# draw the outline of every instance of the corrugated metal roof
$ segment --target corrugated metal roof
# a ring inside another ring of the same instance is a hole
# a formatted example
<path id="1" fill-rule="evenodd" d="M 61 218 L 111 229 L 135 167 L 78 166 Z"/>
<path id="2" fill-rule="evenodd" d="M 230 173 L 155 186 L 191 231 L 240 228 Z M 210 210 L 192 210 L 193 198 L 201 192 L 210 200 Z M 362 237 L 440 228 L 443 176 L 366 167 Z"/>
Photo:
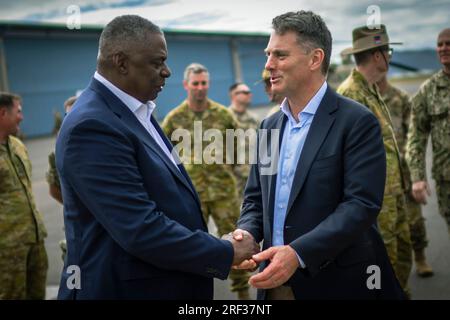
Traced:
<path id="1" fill-rule="evenodd" d="M 44 30 L 51 31 L 49 30 L 62 31 L 75 31 L 67 27 L 65 24 L 59 23 L 24 21 L 4 21 L 0 21 L 0 30 Z M 271 34 L 268 32 L 239 32 L 222 30 L 224 31 L 214 31 L 186 29 L 177 29 L 161 28 L 167 34 L 193 35 L 206 36 L 238 36 L 261 37 L 267 37 Z M 104 25 L 98 24 L 82 24 L 81 29 L 77 30 L 76 31 L 83 32 L 100 32 L 104 27 Z"/>

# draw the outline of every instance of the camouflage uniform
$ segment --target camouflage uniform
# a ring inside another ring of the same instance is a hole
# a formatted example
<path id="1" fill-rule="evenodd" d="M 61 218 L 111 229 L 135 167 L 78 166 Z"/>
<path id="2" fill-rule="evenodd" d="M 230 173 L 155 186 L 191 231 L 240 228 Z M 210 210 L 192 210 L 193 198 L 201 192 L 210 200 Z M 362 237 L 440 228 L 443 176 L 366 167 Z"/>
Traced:
<path id="1" fill-rule="evenodd" d="M 280 111 L 280 105 L 275 104 L 275 105 L 272 106 L 266 116 L 266 118 L 269 117 L 279 111 Z"/>
<path id="2" fill-rule="evenodd" d="M 354 68 L 350 75 L 339 87 L 337 92 L 354 100 L 366 106 L 372 111 L 379 121 L 381 128 L 386 154 L 386 163 L 387 167 L 386 182 L 383 203 L 378 219 L 378 226 L 386 247 L 390 260 L 403 289 L 407 291 L 407 283 L 411 269 L 412 263 L 412 252 L 409 227 L 407 219 L 406 205 L 400 163 L 400 156 L 393 130 L 389 112 L 378 91 L 377 86 L 370 86 L 361 74 Z"/>
<path id="3" fill-rule="evenodd" d="M 250 172 L 251 165 L 249 161 L 250 151 L 254 149 L 250 147 L 248 139 L 246 140 L 243 145 L 238 146 L 239 149 L 245 150 L 246 158 L 245 164 L 239 164 L 233 167 L 235 176 L 237 180 L 238 188 L 238 194 L 240 201 L 238 202 L 242 203 L 245 186 Z M 239 124 L 239 128 L 245 131 L 249 129 L 257 130 L 259 126 L 259 122 L 255 116 L 247 110 L 241 113 L 236 111 L 233 107 L 229 108 L 237 120 Z"/>
<path id="4" fill-rule="evenodd" d="M 208 99 L 208 107 L 202 112 L 195 112 L 190 109 L 186 100 L 169 113 L 163 121 L 162 128 L 176 148 L 178 142 L 172 135 L 176 129 L 184 129 L 190 131 L 192 147 L 189 162 L 182 161 L 199 195 L 203 214 L 206 222 L 211 214 L 217 227 L 220 236 L 235 230 L 240 210 L 236 179 L 233 172 L 233 165 L 227 164 L 227 156 L 230 157 L 230 152 L 225 152 L 225 141 L 218 152 L 223 153 L 218 155 L 223 160 L 223 164 L 206 164 L 203 158 L 203 152 L 212 141 L 203 141 L 202 137 L 194 138 L 194 122 L 201 121 L 202 136 L 207 129 L 218 129 L 225 140 L 226 134 L 226 129 L 237 129 L 238 125 L 237 121 L 227 108 L 213 101 Z M 243 291 L 248 291 L 248 273 L 241 270 L 232 270 L 230 276 L 232 283 L 232 291 L 236 292 Z M 194 141 L 202 140 L 202 147 L 200 155 L 195 153 Z M 180 152 L 180 157 L 187 156 Z M 231 163 L 235 163 L 233 158 Z"/>
<path id="5" fill-rule="evenodd" d="M 414 199 L 412 196 L 411 183 L 409 169 L 406 163 L 405 154 L 406 141 L 411 107 L 408 95 L 404 92 L 393 86 L 388 83 L 386 91 L 382 97 L 389 109 L 397 142 L 401 156 L 401 165 L 403 173 L 404 183 L 406 192 L 405 196 L 407 204 L 409 216 L 409 222 L 412 246 L 415 251 L 423 250 L 428 244 L 425 225 L 420 206 Z"/>
<path id="6" fill-rule="evenodd" d="M 411 178 L 413 182 L 420 181 L 426 181 L 425 164 L 425 157 L 428 137 L 431 133 L 433 156 L 432 176 L 436 182 L 436 187 L 438 202 L 441 214 L 446 221 L 450 233 L 450 77 L 441 70 L 424 83 L 412 100 L 411 120 L 409 126 L 406 157 L 411 173 Z"/>
<path id="7" fill-rule="evenodd" d="M 48 170 L 46 174 L 46 179 L 49 185 L 53 185 L 61 191 L 61 187 L 58 173 L 56 167 L 56 162 L 55 153 L 51 152 L 49 156 L 48 155 L 49 166 Z M 67 248 L 66 239 L 63 239 L 59 241 L 59 245 L 62 252 L 62 260 L 64 261 L 67 250 Z"/>
<path id="8" fill-rule="evenodd" d="M 25 145 L 18 139 L 10 135 L 5 144 L 0 144 L 0 299 L 45 299 L 46 277 L 48 266 L 48 261 L 44 243 L 44 239 L 47 235 L 41 214 L 37 210 L 32 192 L 31 173 L 31 165 Z"/>

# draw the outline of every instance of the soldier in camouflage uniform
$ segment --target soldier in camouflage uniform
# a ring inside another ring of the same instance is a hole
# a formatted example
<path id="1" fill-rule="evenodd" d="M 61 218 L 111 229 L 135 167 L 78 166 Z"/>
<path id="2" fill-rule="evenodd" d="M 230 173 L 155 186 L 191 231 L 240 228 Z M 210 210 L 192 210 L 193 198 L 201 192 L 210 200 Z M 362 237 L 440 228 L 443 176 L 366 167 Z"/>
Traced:
<path id="1" fill-rule="evenodd" d="M 430 194 L 425 171 L 425 157 L 428 138 L 431 133 L 433 156 L 432 174 L 435 181 L 440 214 L 446 220 L 450 235 L 450 27 L 440 32 L 437 43 L 437 52 L 443 68 L 424 83 L 412 100 L 412 108 L 407 143 L 406 159 L 410 167 L 413 193 L 416 200 L 421 203 L 426 203 L 426 193 Z"/>
<path id="2" fill-rule="evenodd" d="M 405 197 L 409 215 L 408 219 L 410 228 L 412 246 L 413 248 L 417 274 L 422 277 L 433 276 L 433 271 L 426 261 L 425 252 L 428 242 L 426 235 L 425 220 L 423 217 L 420 204 L 416 202 L 412 195 L 410 173 L 405 158 L 405 148 L 411 108 L 410 104 L 409 97 L 406 93 L 390 84 L 385 76 L 382 80 L 377 82 L 382 97 L 389 109 L 397 142 L 401 156 L 401 164 L 406 192 Z"/>
<path id="3" fill-rule="evenodd" d="M 387 176 L 383 204 L 378 219 L 378 225 L 390 259 L 400 283 L 403 289 L 408 292 L 407 284 L 412 264 L 412 251 L 407 210 L 404 194 L 403 178 L 400 163 L 400 155 L 388 109 L 380 95 L 376 83 L 388 72 L 389 48 L 389 41 L 385 26 L 381 25 L 381 29 L 369 29 L 365 26 L 353 30 L 353 47 L 343 51 L 344 54 L 354 54 L 356 65 L 347 79 L 338 87 L 337 92 L 354 100 L 368 107 L 375 115 L 380 123 L 386 154 Z"/>
<path id="4" fill-rule="evenodd" d="M 46 179 L 48 183 L 49 187 L 49 192 L 51 196 L 61 204 L 63 204 L 63 200 L 62 198 L 60 182 L 58 173 L 56 169 L 56 165 L 55 152 L 53 151 L 48 155 L 49 166 L 48 170 L 46 174 Z M 69 112 L 73 105 L 76 101 L 76 96 L 72 96 L 65 101 L 64 106 L 66 115 Z M 62 252 L 62 260 L 64 260 L 66 254 L 67 248 L 66 241 L 67 240 L 63 239 L 59 241 L 59 245 Z"/>
<path id="5" fill-rule="evenodd" d="M 273 92 L 271 88 L 272 87 L 270 79 L 270 73 L 268 70 L 264 69 L 261 74 L 262 80 L 261 80 L 264 84 L 264 88 L 269 100 L 273 106 L 271 108 L 266 116 L 266 118 L 270 116 L 280 110 L 280 106 L 284 99 L 284 97 L 283 97 L 278 94 Z"/>
<path id="6" fill-rule="evenodd" d="M 46 280 L 48 265 L 48 261 L 44 243 L 44 239 L 47 235 L 41 214 L 37 210 L 32 192 L 31 171 L 31 165 L 25 145 L 13 135 L 17 132 L 19 125 L 23 118 L 21 111 L 21 100 L 19 96 L 0 92 L 0 299 L 45 299 Z"/>
<path id="7" fill-rule="evenodd" d="M 217 227 L 220 236 L 234 231 L 236 223 L 240 213 L 240 205 L 237 190 L 237 183 L 233 171 L 235 159 L 229 159 L 231 153 L 225 149 L 225 141 L 222 148 L 216 148 L 214 153 L 207 152 L 213 140 L 217 146 L 217 141 L 213 139 L 207 141 L 203 141 L 203 133 L 209 129 L 217 129 L 225 140 L 227 129 L 237 130 L 238 124 L 232 113 L 225 107 L 207 97 L 209 82 L 209 73 L 205 67 L 194 62 L 185 69 L 183 85 L 188 94 L 187 99 L 169 113 L 163 121 L 162 128 L 177 149 L 178 140 L 176 136 L 183 129 L 190 133 L 190 156 L 185 151 L 178 150 L 184 165 L 199 195 L 205 220 L 212 216 Z M 249 299 L 248 272 L 241 270 L 231 270 L 230 275 L 232 282 L 231 290 L 238 293 L 239 299 Z M 210 157 L 204 157 L 203 154 L 212 154 L 215 159 L 222 159 L 222 164 L 214 163 Z M 194 126 L 198 126 L 201 131 L 200 136 L 195 136 Z M 201 140 L 201 150 L 195 146 Z"/>
<path id="8" fill-rule="evenodd" d="M 259 122 L 254 114 L 248 111 L 248 107 L 251 103 L 251 92 L 248 86 L 243 83 L 234 83 L 229 89 L 231 104 L 229 108 L 239 123 L 239 128 L 245 131 L 249 130 L 254 130 L 255 134 L 255 140 L 254 141 L 250 138 L 245 140 L 243 139 L 238 141 L 238 152 L 245 152 L 245 163 L 234 166 L 234 173 L 237 179 L 238 187 L 238 194 L 240 201 L 238 202 L 242 203 L 244 190 L 250 170 L 251 165 L 250 160 L 250 152 L 254 151 L 255 144 L 251 142 L 256 142 L 256 133 L 259 126 Z"/>

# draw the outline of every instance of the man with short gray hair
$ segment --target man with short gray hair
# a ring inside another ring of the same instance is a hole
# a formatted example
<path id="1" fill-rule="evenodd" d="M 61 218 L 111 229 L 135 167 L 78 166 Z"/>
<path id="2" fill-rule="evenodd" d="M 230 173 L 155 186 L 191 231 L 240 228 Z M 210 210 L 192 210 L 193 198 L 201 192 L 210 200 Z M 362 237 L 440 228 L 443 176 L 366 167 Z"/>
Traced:
<path id="1" fill-rule="evenodd" d="M 156 106 L 154 102 L 171 73 L 166 63 L 168 53 L 164 35 L 158 27 L 144 18 L 134 15 L 116 17 L 104 29 L 101 36 L 97 70 L 87 89 L 81 94 L 63 122 L 56 144 L 56 164 L 59 175 L 64 203 L 64 216 L 67 252 L 58 293 L 58 299 L 154 299 L 185 300 L 213 298 L 213 278 L 227 279 L 230 268 L 260 249 L 249 237 L 242 244 L 232 239 L 222 240 L 208 234 L 197 194 L 184 168 L 171 153 L 172 147 L 152 114 Z"/>
<path id="2" fill-rule="evenodd" d="M 412 100 L 411 120 L 409 126 L 406 158 L 411 171 L 412 189 L 413 196 L 419 203 L 426 204 L 426 199 L 430 194 L 430 188 L 427 181 L 425 166 L 425 159 L 428 137 L 431 136 L 433 157 L 432 176 L 436 183 L 436 193 L 438 201 L 439 211 L 446 223 L 450 236 L 450 111 L 450 28 L 445 28 L 437 36 L 436 49 L 442 69 L 424 82 Z"/>
<path id="3" fill-rule="evenodd" d="M 273 91 L 285 97 L 280 111 L 263 120 L 259 131 L 266 130 L 271 133 L 258 148 L 266 148 L 266 157 L 261 157 L 252 167 L 245 191 L 241 216 L 238 222 L 238 229 L 233 234 L 236 239 L 251 237 L 257 242 L 264 240 L 263 251 L 237 267 L 250 270 L 260 264 L 260 272 L 249 279 L 250 284 L 258 289 L 258 299 L 398 299 L 404 296 L 389 262 L 385 248 L 376 226 L 376 220 L 382 204 L 385 176 L 385 155 L 379 123 L 373 114 L 362 105 L 336 94 L 326 83 L 332 39 L 329 31 L 321 17 L 309 11 L 291 12 L 275 17 L 272 22 L 273 29 L 266 49 L 267 61 L 265 67 L 269 72 Z M 267 157 L 278 158 L 276 174 L 263 174 Z M 280 147 L 272 147 L 272 139 L 282 143 Z M 273 155 L 279 151 L 279 158 Z M 375 277 L 369 276 L 375 270 Z"/>

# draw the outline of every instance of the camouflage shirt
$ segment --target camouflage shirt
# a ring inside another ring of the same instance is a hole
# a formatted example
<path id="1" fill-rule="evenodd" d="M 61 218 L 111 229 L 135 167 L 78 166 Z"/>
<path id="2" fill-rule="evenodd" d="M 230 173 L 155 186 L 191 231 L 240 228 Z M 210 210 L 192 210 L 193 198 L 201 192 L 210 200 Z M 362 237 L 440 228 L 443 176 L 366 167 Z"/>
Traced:
<path id="1" fill-rule="evenodd" d="M 203 112 L 194 112 L 188 107 L 187 100 L 168 113 L 163 122 L 162 127 L 165 133 L 177 149 L 185 167 L 200 197 L 201 201 L 215 201 L 221 199 L 225 199 L 237 196 L 237 189 L 236 178 L 233 172 L 233 168 L 235 161 L 234 157 L 236 146 L 234 142 L 231 146 L 234 150 L 226 150 L 226 129 L 237 129 L 238 125 L 237 121 L 232 114 L 226 107 L 208 99 L 208 107 Z M 189 134 L 187 141 L 184 137 L 178 135 L 184 133 L 176 129 L 185 129 Z M 204 133 L 213 135 L 206 137 Z M 217 130 L 205 131 L 209 129 L 215 129 Z M 216 137 L 217 133 L 221 137 Z M 194 138 L 195 134 L 199 135 Z M 198 129 L 194 132 L 194 128 Z"/>
<path id="2" fill-rule="evenodd" d="M 411 186 L 408 167 L 405 159 L 406 143 L 410 113 L 411 109 L 410 99 L 407 93 L 395 87 L 388 83 L 386 90 L 382 96 L 383 99 L 388 108 L 390 113 L 394 131 L 400 153 L 402 170 L 404 175 L 404 184 L 406 189 L 409 190 Z"/>
<path id="3" fill-rule="evenodd" d="M 55 152 L 51 152 L 48 157 L 49 166 L 48 170 L 46 174 L 46 179 L 49 185 L 53 185 L 57 187 L 59 189 L 61 189 L 58 172 L 57 173 L 56 165 Z"/>
<path id="4" fill-rule="evenodd" d="M 366 106 L 372 111 L 379 121 L 381 128 L 386 155 L 386 178 L 385 195 L 399 195 L 404 193 L 402 172 L 400 166 L 400 156 L 389 112 L 386 105 L 380 95 L 376 85 L 370 86 L 361 73 L 354 68 L 348 78 L 338 87 L 337 92 Z"/>
<path id="5" fill-rule="evenodd" d="M 431 135 L 433 154 L 433 165 L 432 172 L 434 180 L 439 180 L 450 181 L 450 77 L 441 70 L 426 81 L 420 88 L 418 92 L 412 99 L 412 106 L 407 143 L 407 150 L 406 157 L 411 173 L 411 178 L 413 182 L 426 180 L 425 173 L 425 158 L 428 136 Z"/>
<path id="6" fill-rule="evenodd" d="M 254 142 L 255 144 L 250 148 L 250 139 L 242 139 L 238 141 L 240 150 L 245 150 L 245 163 L 234 166 L 234 173 L 237 179 L 239 189 L 239 193 L 242 197 L 250 171 L 251 165 L 249 156 L 251 151 L 255 149 L 256 145 L 256 138 Z M 247 110 L 243 112 L 237 112 L 231 105 L 229 108 L 232 112 L 235 117 L 238 121 L 239 128 L 243 129 L 245 131 L 252 128 L 256 132 L 259 126 L 259 122 L 255 116 Z"/>
<path id="7" fill-rule="evenodd" d="M 25 145 L 17 138 L 9 136 L 6 144 L 0 144 L 0 246 L 14 246 L 24 244 L 35 243 L 43 240 L 47 234 L 44 226 L 42 217 L 36 207 L 32 191 L 31 172 L 31 165 Z"/>

